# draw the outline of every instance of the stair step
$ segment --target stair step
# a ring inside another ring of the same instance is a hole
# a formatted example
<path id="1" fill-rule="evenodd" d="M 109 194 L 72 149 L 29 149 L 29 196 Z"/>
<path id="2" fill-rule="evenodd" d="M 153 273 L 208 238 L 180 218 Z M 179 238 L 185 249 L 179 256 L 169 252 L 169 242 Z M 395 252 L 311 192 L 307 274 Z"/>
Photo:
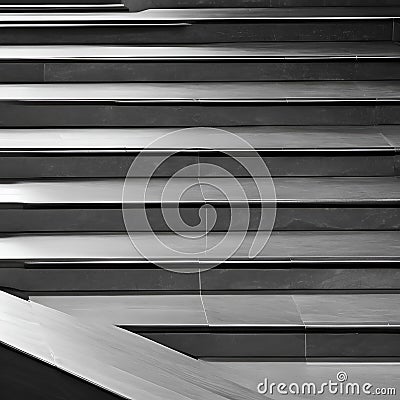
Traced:
<path id="1" fill-rule="evenodd" d="M 373 40 L 392 41 L 394 37 L 393 23 L 400 13 L 399 7 L 307 7 L 301 8 L 190 9 L 150 10 L 133 13 L 23 13 L 0 13 L 0 26 L 2 30 L 1 45 L 30 44 L 176 44 L 213 43 L 307 41 L 358 41 Z"/>
<path id="2" fill-rule="evenodd" d="M 272 358 L 319 359 L 342 359 L 361 360 L 381 358 L 399 359 L 400 353 L 393 352 L 393 346 L 397 348 L 400 338 L 399 322 L 400 315 L 396 306 L 399 300 L 399 294 L 379 295 L 368 294 L 348 295 L 198 295 L 102 296 L 89 297 L 81 296 L 33 296 L 30 300 L 78 318 L 98 324 L 117 325 L 186 354 L 201 358 L 252 359 Z"/>
<path id="3" fill-rule="evenodd" d="M 346 126 L 342 127 L 304 126 L 261 126 L 259 127 L 225 127 L 220 131 L 216 129 L 212 130 L 194 129 L 186 130 L 179 141 L 174 140 L 174 135 L 169 135 L 177 128 L 83 129 L 0 129 L 0 179 L 83 178 L 125 178 L 132 163 L 140 152 L 142 159 L 151 163 L 159 161 L 160 151 L 177 152 L 171 158 L 169 166 L 155 172 L 155 176 L 168 177 L 181 168 L 197 162 L 216 164 L 228 170 L 234 170 L 237 177 L 246 176 L 248 172 L 241 170 L 231 158 L 240 154 L 253 158 L 255 154 L 233 143 L 230 147 L 226 137 L 230 132 L 241 138 L 256 150 L 265 162 L 273 177 L 296 176 L 389 176 L 398 175 L 398 156 L 396 152 L 400 145 L 400 132 L 397 126 L 364 127 Z M 148 148 L 152 142 L 160 144 L 158 149 L 155 144 Z"/>
<path id="4" fill-rule="evenodd" d="M 137 327 L 161 327 L 187 326 L 229 328 L 252 327 L 292 327 L 296 326 L 317 327 L 385 327 L 390 326 L 395 327 L 400 325 L 400 313 L 397 305 L 400 300 L 400 294 L 298 294 L 288 295 L 260 294 L 244 295 L 198 294 L 176 295 L 96 296 L 63 295 L 57 296 L 29 296 L 31 301 L 87 321 L 91 321 L 107 325 L 121 325 Z"/>
<path id="5" fill-rule="evenodd" d="M 278 125 L 383 125 L 400 123 L 399 114 L 400 85 L 398 81 L 346 81 L 330 82 L 265 82 L 229 83 L 173 83 L 53 84 L 26 84 L 0 85 L 0 110 L 4 116 L 1 122 L 1 127 L 103 127 L 107 126 L 120 127 L 171 126 L 182 127 L 193 126 Z"/>
<path id="6" fill-rule="evenodd" d="M 265 263 L 271 261 L 291 262 L 291 260 L 321 262 L 382 262 L 386 261 L 397 262 L 400 256 L 400 231 L 360 231 L 356 232 L 340 231 L 319 231 L 297 232 L 284 231 L 273 232 L 267 244 L 259 255 L 250 261 L 248 252 L 254 240 L 254 234 L 248 233 L 241 246 L 230 259 L 235 261 L 246 262 L 251 266 L 258 262 Z M 14 264 L 34 263 L 37 267 L 42 263 L 66 262 L 83 264 L 97 262 L 107 262 L 111 265 L 116 262 L 143 263 L 149 263 L 133 245 L 127 234 L 57 235 L 23 235 L 5 236 L 0 239 L 1 263 L 4 267 Z M 168 233 L 160 233 L 156 236 L 170 248 L 176 246 L 181 249 L 185 249 L 185 254 L 179 258 L 161 245 L 159 249 L 150 239 L 154 237 L 152 233 L 136 233 L 135 239 L 139 245 L 150 245 L 152 261 L 163 262 L 179 269 L 179 263 L 185 262 L 184 269 L 194 268 L 198 271 L 203 259 L 207 266 L 208 256 L 214 261 L 219 260 L 218 255 L 209 251 L 205 254 L 205 241 L 201 238 L 197 239 L 182 237 Z M 217 245 L 226 234 L 214 232 L 207 235 L 208 246 Z M 243 232 L 231 232 L 233 240 L 242 240 Z"/>
<path id="7" fill-rule="evenodd" d="M 183 81 L 209 81 L 230 82 L 234 81 L 313 80 L 388 80 L 400 78 L 400 47 L 397 43 L 385 42 L 302 42 L 295 44 L 290 42 L 276 43 L 253 43 L 214 45 L 180 46 L 63 46 L 1 46 L 0 51 L 0 80 L 5 83 L 78 82 L 121 82 L 150 81 L 154 82 Z"/>
<path id="8" fill-rule="evenodd" d="M 251 179 L 247 178 L 199 178 L 202 184 L 201 193 L 197 178 L 179 178 L 174 180 L 137 178 L 127 184 L 128 191 L 138 195 L 134 198 L 129 198 L 129 205 L 139 207 L 129 211 L 129 216 L 134 222 L 127 226 L 136 231 L 170 231 L 175 222 L 168 216 L 164 217 L 162 211 L 175 204 L 187 224 L 174 229 L 185 231 L 205 231 L 212 228 L 216 231 L 242 231 L 249 223 L 249 230 L 265 229 L 284 230 L 394 230 L 400 228 L 400 191 L 399 178 L 277 178 L 273 179 L 275 193 L 271 193 L 271 197 L 261 199 L 258 190 L 264 190 L 264 178 Z M 76 181 L 20 182 L 0 184 L 0 232 L 122 232 L 126 231 L 122 209 L 124 180 L 106 180 L 102 181 Z M 207 227 L 207 220 L 199 221 L 199 209 L 205 204 L 213 204 L 216 214 L 215 225 Z M 270 219 L 262 223 L 260 209 L 276 205 L 278 209 L 274 225 Z M 182 197 L 162 198 L 163 190 L 167 187 L 175 193 L 185 193 Z M 145 212 L 148 222 L 143 221 L 143 194 L 146 193 L 146 206 L 153 206 Z M 243 198 L 236 188 L 237 184 L 247 193 Z M 227 193 L 231 194 L 229 203 L 224 199 Z M 247 206 L 251 207 L 249 216 Z"/>

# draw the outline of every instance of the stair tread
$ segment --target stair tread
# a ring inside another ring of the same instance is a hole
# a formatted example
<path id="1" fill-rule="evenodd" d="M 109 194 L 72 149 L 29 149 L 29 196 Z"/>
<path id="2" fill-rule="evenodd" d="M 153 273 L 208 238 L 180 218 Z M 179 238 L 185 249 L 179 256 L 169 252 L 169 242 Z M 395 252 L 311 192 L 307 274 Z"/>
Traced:
<path id="1" fill-rule="evenodd" d="M 175 18 L 177 17 L 189 20 L 196 19 L 243 19 L 294 18 L 317 18 L 321 17 L 326 18 L 343 18 L 388 17 L 398 17 L 400 12 L 400 7 L 313 7 L 273 8 L 208 8 L 186 9 L 154 9 L 143 11 L 139 14 L 144 15 L 148 18 L 160 17 Z"/>
<path id="2" fill-rule="evenodd" d="M 380 6 L 398 6 L 398 0 L 381 0 L 378 2 L 371 0 L 230 0 L 229 2 L 222 0 L 165 0 L 136 0 L 134 5 L 132 6 L 133 10 L 141 9 L 162 8 L 200 8 L 211 7 L 238 8 L 247 6 L 248 7 L 259 7 L 263 8 L 268 7 L 326 7 L 349 6 L 353 7 L 360 6 Z"/>
<path id="3" fill-rule="evenodd" d="M 143 178 L 132 178 L 127 185 L 130 194 L 129 203 L 144 204 L 144 193 L 146 193 L 146 204 L 153 203 L 159 204 L 178 203 L 178 193 L 185 193 L 179 200 L 180 203 L 190 203 L 216 202 L 226 204 L 225 194 L 230 193 L 230 202 L 275 202 L 275 194 L 272 187 L 268 182 L 265 188 L 266 178 L 215 178 L 205 177 L 200 179 L 202 186 L 201 192 L 198 183 L 198 178 L 178 178 L 174 179 L 154 178 L 150 180 Z M 326 204 L 335 203 L 347 205 L 351 204 L 392 203 L 400 201 L 400 177 L 381 177 L 377 178 L 357 177 L 297 178 L 273 178 L 276 195 L 276 200 L 280 203 L 308 203 L 315 204 L 322 203 Z M 124 179 L 99 180 L 24 181 L 13 183 L 0 183 L 0 204 L 34 204 L 38 205 L 77 204 L 99 206 L 109 204 L 121 205 L 123 196 Z M 236 190 L 237 181 L 246 193 L 245 199 L 242 193 Z M 166 187 L 173 192 L 163 192 Z"/>
<path id="4" fill-rule="evenodd" d="M 73 45 L 57 46 L 53 45 L 11 46 L 0 46 L 0 59 L 9 60 L 75 60 L 120 59 L 124 60 L 128 59 L 148 59 L 152 60 L 157 59 L 177 60 L 194 59 L 236 59 L 258 58 L 265 59 L 271 58 L 288 59 L 326 59 L 391 58 L 400 58 L 400 47 L 397 43 L 387 42 L 302 42 L 296 43 L 288 42 L 275 43 L 264 43 L 216 44 L 205 45 L 182 46 L 91 46 L 85 45 L 79 46 Z"/>
<path id="5" fill-rule="evenodd" d="M 0 10 L 6 10 L 10 8 L 13 9 L 31 9 L 41 11 L 41 9 L 46 8 L 60 9 L 71 8 L 81 9 L 83 8 L 94 9 L 103 8 L 107 9 L 108 8 L 113 9 L 124 8 L 124 4 L 114 3 L 109 4 L 105 3 L 99 3 L 95 4 L 91 3 L 71 4 L 66 3 L 64 4 L 53 4 L 49 3 L 37 4 L 12 4 L 11 2 L 7 4 L 0 4 Z"/>
<path id="6" fill-rule="evenodd" d="M 60 11 L 67 12 L 85 13 L 100 12 L 116 12 L 129 11 L 126 7 L 121 4 L 109 4 L 111 5 L 103 4 L 97 5 L 91 4 L 86 5 L 52 5 L 54 6 L 46 5 L 41 6 L 35 5 L 24 5 L 14 6 L 12 5 L 8 6 L 0 5 L 0 15 L 3 13 L 21 13 L 21 15 L 28 12 L 55 13 Z"/>
<path id="7" fill-rule="evenodd" d="M 330 178 L 273 178 L 277 201 L 281 203 L 336 203 L 343 204 L 382 203 L 400 200 L 400 181 L 397 177 L 391 178 Z M 207 201 L 226 203 L 225 194 L 229 192 L 231 201 L 243 202 L 243 196 L 237 189 L 237 180 L 246 193 L 246 199 L 250 202 L 260 201 L 260 197 L 271 193 L 271 187 L 264 188 L 265 178 L 200 178 L 200 182 L 210 183 L 202 186 L 202 192 Z M 262 201 L 274 201 L 273 195 L 266 198 L 262 197 Z M 261 196 L 259 190 L 263 191 Z"/>
<path id="8" fill-rule="evenodd" d="M 150 22 L 172 22 L 213 21 L 217 20 L 232 21 L 259 20 L 308 19 L 391 19 L 400 15 L 400 7 L 307 7 L 299 8 L 236 8 L 184 9 L 153 9 L 132 13 L 94 13 L 90 14 L 64 13 L 54 13 L 50 14 L 36 13 L 9 13 L 0 15 L 0 22 L 46 22 L 50 23 L 61 22 L 82 22 L 86 23 L 95 22 L 131 22 L 143 23 Z"/>
<path id="9" fill-rule="evenodd" d="M 279 260 L 285 262 L 298 261 L 323 262 L 367 262 L 400 261 L 400 231 L 360 231 L 356 232 L 342 231 L 305 231 L 299 232 L 289 231 L 272 233 L 267 244 L 259 254 L 254 258 L 249 259 L 249 247 L 253 243 L 254 237 L 253 233 L 248 233 L 240 248 L 229 259 L 252 263 L 259 261 L 263 262 Z M 64 235 L 25 235 L 9 236 L 0 238 L 0 252 L 2 261 L 31 262 L 35 263 L 46 262 L 110 262 L 111 269 L 114 262 L 148 262 L 134 246 L 127 234 L 108 234 Z M 139 245 L 151 245 L 151 256 L 153 261 L 168 262 L 176 263 L 184 261 L 188 263 L 194 262 L 198 269 L 201 262 L 207 262 L 209 254 L 205 252 L 205 242 L 203 238 L 196 239 L 183 237 L 179 237 L 175 234 L 163 233 L 157 234 L 158 238 L 171 249 L 177 245 L 186 251 L 185 255 L 171 256 L 171 251 L 155 246 L 153 233 L 135 233 L 135 239 Z M 212 261 L 220 260 L 214 249 L 214 245 L 219 244 L 226 234 L 213 232 L 207 235 L 208 246 L 213 247 Z M 242 240 L 243 232 L 230 232 L 231 237 L 235 240 Z"/>
<path id="10" fill-rule="evenodd" d="M 388 140 L 391 145 L 396 147 L 396 148 L 400 147 L 400 129 L 399 131 L 398 127 L 394 127 L 394 129 L 389 129 L 385 132 L 384 133 L 385 138 Z"/>
<path id="11" fill-rule="evenodd" d="M 123 4 L 117 1 L 110 0 L 98 1 L 90 1 L 86 0 L 80 1 L 36 1 L 31 2 L 27 1 L 15 2 L 5 0 L 0 3 L 0 13 L 20 13 L 21 17 L 25 13 L 62 12 L 60 13 L 69 12 L 111 12 L 128 11 L 127 7 Z"/>
<path id="12" fill-rule="evenodd" d="M 144 150 L 152 143 L 158 139 L 159 146 L 155 144 L 150 147 L 173 150 L 189 148 L 231 150 L 238 150 L 237 145 L 227 142 L 225 131 L 233 133 L 246 141 L 257 150 L 287 149 L 298 150 L 308 149 L 347 150 L 376 149 L 392 149 L 400 146 L 400 130 L 397 125 L 392 125 L 371 127 L 365 126 L 358 127 L 354 126 L 259 126 L 237 127 L 223 127 L 213 130 L 192 129 L 187 131 L 185 135 L 187 142 L 178 142 L 171 137 L 170 141 L 166 135 L 177 130 L 176 128 L 141 128 L 69 129 L 0 129 L 0 147 L 1 151 L 14 150 L 76 150 L 81 149 L 85 151 L 105 149 L 110 150 Z"/>
<path id="13" fill-rule="evenodd" d="M 300 326 L 315 327 L 319 326 L 335 328 L 354 327 L 369 327 L 392 328 L 400 325 L 399 294 L 311 294 L 300 295 L 270 294 L 241 294 L 233 295 L 204 293 L 198 294 L 172 295 L 168 294 L 156 295 L 111 295 L 88 296 L 80 295 L 70 296 L 66 295 L 56 296 L 30 296 L 30 300 L 87 321 L 94 321 L 106 324 L 132 326 L 158 326 L 159 328 L 176 326 L 243 327 L 253 327 Z"/>
<path id="14" fill-rule="evenodd" d="M 333 101 L 400 100 L 400 81 L 364 81 L 314 82 L 256 82 L 234 83 L 140 83 L 64 84 L 0 84 L 0 100 L 34 101 L 102 101 L 161 102 L 195 102 L 199 101 L 210 102 L 224 101 L 229 102 L 251 102 L 276 101 L 280 102 L 295 101 Z"/>
<path id="15" fill-rule="evenodd" d="M 138 14 L 147 18 L 177 18 L 189 20 L 200 20 L 204 19 L 208 20 L 223 19 L 248 19 L 301 18 L 307 19 L 314 18 L 345 18 L 398 17 L 400 12 L 400 7 L 295 7 L 293 8 L 218 8 L 176 9 L 152 9 L 143 11 Z"/>

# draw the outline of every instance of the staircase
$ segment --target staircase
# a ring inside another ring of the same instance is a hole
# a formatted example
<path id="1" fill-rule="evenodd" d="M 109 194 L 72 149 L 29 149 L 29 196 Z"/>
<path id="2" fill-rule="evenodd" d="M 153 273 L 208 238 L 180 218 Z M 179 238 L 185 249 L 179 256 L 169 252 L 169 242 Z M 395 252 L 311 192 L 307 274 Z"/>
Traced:
<path id="1" fill-rule="evenodd" d="M 378 376 L 389 376 L 380 363 L 400 361 L 400 178 L 400 5 L 398 1 L 200 0 L 88 1 L 32 1 L 0 3 L 0 256 L 1 318 L 4 323 L 1 352 L 15 369 L 1 380 L 10 399 L 15 397 L 14 371 L 37 374 L 39 379 L 66 382 L 78 396 L 102 398 L 173 399 L 260 399 L 256 392 L 260 361 L 265 367 L 295 361 L 300 371 L 308 371 L 305 361 L 328 367 L 334 361 L 350 371 L 350 362 L 374 363 Z M 251 253 L 252 243 L 263 242 L 256 255 Z M 178 209 L 183 221 L 168 220 Z M 27 383 L 18 389 L 22 395 L 33 388 Z"/>

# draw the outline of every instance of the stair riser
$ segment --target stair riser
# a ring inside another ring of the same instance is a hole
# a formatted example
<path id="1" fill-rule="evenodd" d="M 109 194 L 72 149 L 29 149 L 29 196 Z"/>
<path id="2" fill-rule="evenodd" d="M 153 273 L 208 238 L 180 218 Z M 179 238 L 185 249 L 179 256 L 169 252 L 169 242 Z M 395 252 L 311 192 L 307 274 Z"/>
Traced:
<path id="1" fill-rule="evenodd" d="M 378 2 L 375 0 L 125 0 L 124 4 L 129 7 L 131 11 L 137 11 L 152 8 L 191 8 L 202 7 L 206 8 L 219 7 L 227 7 L 229 8 L 238 7 L 296 7 L 353 6 L 366 6 L 370 7 L 375 6 L 398 6 L 399 4 L 397 0 L 381 0 Z"/>
<path id="2" fill-rule="evenodd" d="M 340 20 L 300 21 L 251 23 L 225 23 L 213 22 L 212 24 L 198 23 L 188 26 L 159 26 L 147 27 L 143 26 L 113 27 L 78 27 L 22 28 L 8 28 L 3 25 L 1 29 L 0 44 L 117 44 L 158 44 L 209 43 L 224 42 L 228 43 L 237 42 L 255 42 L 266 41 L 270 42 L 283 41 L 343 41 L 392 40 L 393 28 L 393 23 L 391 19 L 385 20 Z"/>
<path id="3" fill-rule="evenodd" d="M 305 334 L 298 332 L 283 333 L 279 332 L 247 334 L 233 332 L 225 334 L 212 333 L 202 333 L 143 333 L 141 335 L 166 346 L 197 358 L 208 358 L 235 359 L 260 360 L 265 359 L 280 360 L 278 359 L 305 361 Z M 136 331 L 134 326 L 128 330 Z"/>
<path id="4" fill-rule="evenodd" d="M 378 60 L 374 61 L 289 61 L 284 62 L 278 61 L 254 62 L 202 62 L 106 62 L 30 63 L 0 63 L 0 83 L 26 83 L 89 82 L 187 82 L 216 81 L 220 82 L 245 81 L 291 81 L 314 80 L 391 80 L 400 79 L 400 61 L 395 60 L 391 61 Z"/>
<path id="5" fill-rule="evenodd" d="M 321 291 L 356 291 L 362 290 L 369 291 L 388 291 L 400 289 L 400 271 L 395 263 L 387 265 L 381 262 L 356 266 L 343 264 L 336 266 L 328 264 L 312 263 L 308 265 L 292 263 L 292 268 L 286 268 L 284 264 L 270 265 L 265 268 L 248 265 L 229 269 L 228 265 L 212 269 L 201 274 L 201 281 L 202 289 L 207 292 L 232 291 L 306 291 L 314 290 Z M 56 281 L 57 272 L 47 273 L 43 270 L 36 275 L 44 279 L 49 279 L 48 288 Z M 66 278 L 70 274 L 78 277 L 83 273 L 78 270 L 74 272 L 62 271 Z M 25 279 L 34 279 L 35 271 L 28 271 Z M 113 272 L 106 272 L 112 281 Z M 93 276 L 96 272 L 90 272 Z"/>
<path id="6" fill-rule="evenodd" d="M 384 328 L 372 333 L 366 333 L 355 331 L 335 333 L 335 327 L 323 333 L 314 332 L 308 328 L 307 333 L 285 331 L 269 332 L 265 327 L 266 333 L 236 333 L 232 330 L 226 333 L 151 333 L 143 333 L 142 335 L 166 346 L 196 357 L 206 359 L 237 359 L 258 360 L 262 359 L 283 360 L 310 360 L 321 361 L 337 360 L 348 361 L 387 360 L 395 361 L 400 359 L 400 352 L 392 350 L 400 347 L 400 331 L 387 333 Z M 129 330 L 135 332 L 135 327 L 129 327 Z"/>
<path id="7" fill-rule="evenodd" d="M 372 362 L 387 361 L 400 361 L 400 352 L 393 349 L 400 349 L 400 330 L 386 332 L 384 328 L 371 333 L 359 331 L 348 332 L 344 331 L 339 333 L 329 332 L 319 332 L 309 333 L 306 335 L 307 345 L 306 350 L 308 359 L 316 361 L 336 361 L 340 360 L 345 361 L 366 361 L 371 360 Z"/>
<path id="8" fill-rule="evenodd" d="M 240 266 L 227 264 L 204 272 L 200 275 L 202 289 L 207 293 L 217 293 L 229 291 L 242 292 L 256 291 L 269 293 L 279 291 L 283 294 L 293 291 L 345 291 L 352 293 L 362 290 L 367 292 L 376 291 L 387 292 L 400 290 L 400 271 L 395 265 L 389 266 L 381 262 L 377 265 L 373 264 L 354 268 L 350 265 L 333 266 L 329 264 L 297 264 L 292 261 L 290 267 L 286 264 L 264 264 L 262 268 L 249 262 Z M 33 294 L 41 293 L 49 295 L 53 292 L 71 292 L 82 295 L 95 292 L 152 292 L 199 292 L 199 278 L 197 274 L 181 274 L 156 267 L 150 268 L 135 265 L 97 264 L 86 266 L 77 263 L 65 265 L 28 265 L 24 268 L 16 268 L 4 267 L 0 268 L 0 278 L 1 286 Z"/>
<path id="9" fill-rule="evenodd" d="M 395 41 L 400 41 L 400 23 L 398 19 L 397 18 L 394 22 L 393 39 Z"/>
<path id="10" fill-rule="evenodd" d="M 30 155 L 10 157 L 4 155 L 0 157 L 0 179 L 30 179 L 53 178 L 125 178 L 131 165 L 135 159 L 135 155 L 77 155 L 71 154 L 67 156 L 43 156 L 32 154 Z M 305 155 L 292 153 L 285 156 L 262 156 L 272 176 L 276 177 L 293 176 L 392 176 L 400 174 L 400 157 L 390 152 L 384 152 L 372 155 L 367 152 L 360 152 L 355 155 L 350 152 L 344 155 L 332 155 L 326 156 L 322 153 L 314 155 Z M 153 176 L 169 177 L 177 171 L 197 162 L 196 156 L 175 159 L 170 168 L 164 168 Z M 230 160 L 218 159 L 214 157 L 205 157 L 200 160 L 203 164 L 212 164 L 217 165 L 239 177 L 249 175 L 245 171 L 237 168 Z M 136 176 L 144 175 L 136 171 Z M 214 176 L 210 172 L 208 176 Z"/>
<path id="11" fill-rule="evenodd" d="M 400 208 L 378 207 L 372 205 L 364 208 L 332 206 L 318 207 L 296 207 L 278 208 L 275 221 L 274 230 L 370 230 L 400 230 Z M 76 209 L 18 210 L 0 209 L 0 232 L 4 233 L 35 232 L 126 232 L 121 209 L 81 209 Z M 217 220 L 213 230 L 220 231 L 235 231 L 242 230 L 248 225 L 248 215 L 246 210 L 235 212 L 235 219 L 231 222 L 231 214 L 229 209 L 217 208 Z M 171 231 L 160 209 L 152 209 L 147 211 L 148 222 L 153 231 L 164 232 Z M 182 217 L 189 226 L 196 226 L 195 231 L 206 231 L 206 224 L 199 221 L 199 208 L 185 208 L 180 210 Z M 266 226 L 260 225 L 260 209 L 252 209 L 250 214 L 249 231 L 270 229 L 270 225 Z M 128 214 L 135 222 L 134 231 L 149 231 L 149 227 L 142 220 L 142 211 L 132 211 Z M 183 225 L 178 231 L 188 231 L 187 227 Z"/>
<path id="12" fill-rule="evenodd" d="M 263 157 L 272 177 L 287 176 L 386 176 L 398 175 L 400 168 L 400 156 L 390 152 L 386 153 L 372 153 L 364 152 L 356 154 L 349 152 L 335 155 L 334 152 L 315 154 L 306 154 L 299 152 L 299 154 L 292 153 L 285 156 Z M 203 164 L 202 171 L 203 176 L 218 176 L 214 164 L 235 176 L 248 176 L 248 171 L 231 158 L 220 156 L 222 157 L 202 157 L 199 161 Z M 209 168 L 205 167 L 204 164 L 212 164 L 213 166 Z"/>
<path id="13" fill-rule="evenodd" d="M 0 127 L 8 128 L 47 127 L 164 127 L 226 126 L 263 125 L 367 125 L 400 124 L 400 103 L 372 102 L 356 103 L 351 101 L 344 103 L 286 103 L 282 101 L 280 104 L 268 103 L 261 104 L 257 103 L 246 104 L 238 102 L 234 105 L 215 103 L 211 104 L 201 103 L 193 106 L 188 102 L 174 105 L 148 104 L 122 104 L 117 102 L 113 104 L 79 104 L 73 103 L 65 104 L 54 102 L 44 103 L 6 102 L 0 103 Z"/>

